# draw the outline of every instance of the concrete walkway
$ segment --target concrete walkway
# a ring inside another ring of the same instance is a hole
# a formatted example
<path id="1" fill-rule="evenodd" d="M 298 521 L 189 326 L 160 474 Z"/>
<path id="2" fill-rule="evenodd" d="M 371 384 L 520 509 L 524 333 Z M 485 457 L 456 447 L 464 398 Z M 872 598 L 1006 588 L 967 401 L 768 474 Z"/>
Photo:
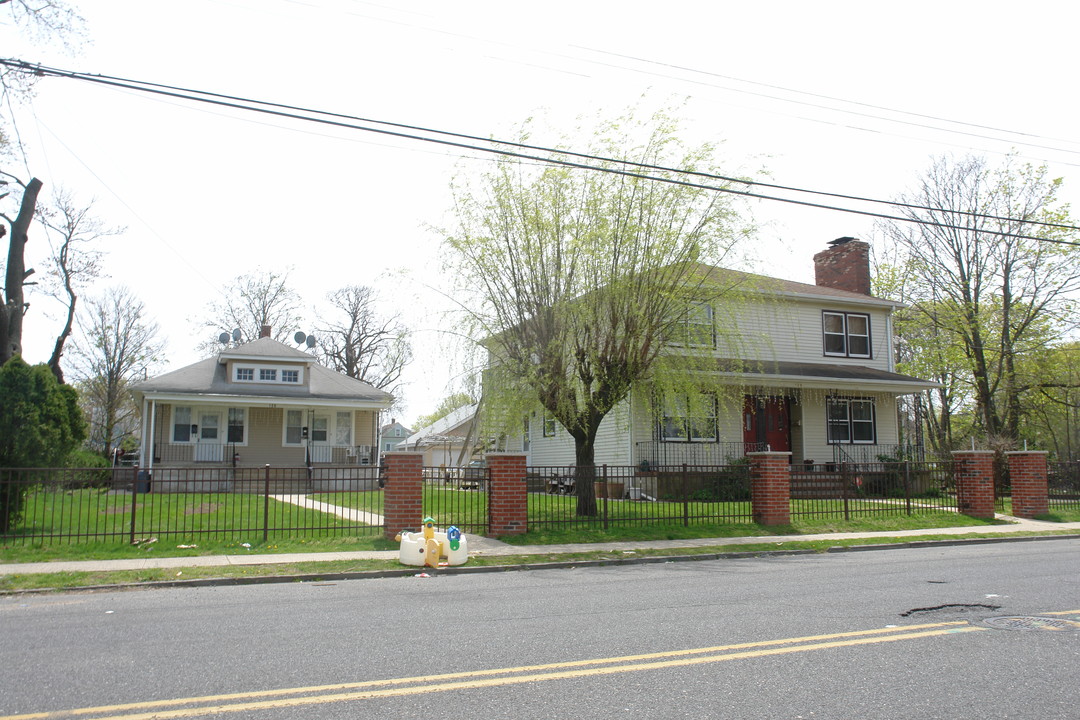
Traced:
<path id="1" fill-rule="evenodd" d="M 630 553 L 640 550 L 660 550 L 732 545 L 849 539 L 894 538 L 901 542 L 928 535 L 965 535 L 975 533 L 1005 537 L 1022 532 L 1042 532 L 1068 530 L 1080 533 L 1080 522 L 1058 523 L 1022 519 L 998 515 L 999 519 L 1010 521 L 1009 525 L 920 529 L 916 530 L 796 535 L 774 535 L 739 537 L 516 546 L 480 536 L 467 536 L 470 556 L 556 555 L 594 551 L 620 551 Z M 137 569 L 260 565 L 341 560 L 396 559 L 399 552 L 392 550 L 277 554 L 248 554 L 178 557 L 139 558 L 127 559 L 0 564 L 0 575 L 69 572 L 91 572 Z"/>

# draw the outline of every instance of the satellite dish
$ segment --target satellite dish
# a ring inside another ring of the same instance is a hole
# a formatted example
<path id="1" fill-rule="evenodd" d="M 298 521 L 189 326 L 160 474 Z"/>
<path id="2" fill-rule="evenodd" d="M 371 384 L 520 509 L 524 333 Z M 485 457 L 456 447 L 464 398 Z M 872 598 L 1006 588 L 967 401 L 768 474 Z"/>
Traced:
<path id="1" fill-rule="evenodd" d="M 238 327 L 232 331 L 232 339 L 238 342 L 241 338 L 241 331 Z"/>
<path id="2" fill-rule="evenodd" d="M 218 337 L 219 342 L 224 344 L 228 342 L 230 335 L 226 332 L 222 332 Z"/>
<path id="3" fill-rule="evenodd" d="M 313 348 L 316 343 L 316 338 L 312 335 L 308 335 L 306 339 L 306 344 L 308 348 Z"/>
<path id="4" fill-rule="evenodd" d="M 307 337 L 303 331 L 297 331 L 294 336 L 294 340 L 297 344 L 301 344 L 305 342 L 306 337 Z"/>

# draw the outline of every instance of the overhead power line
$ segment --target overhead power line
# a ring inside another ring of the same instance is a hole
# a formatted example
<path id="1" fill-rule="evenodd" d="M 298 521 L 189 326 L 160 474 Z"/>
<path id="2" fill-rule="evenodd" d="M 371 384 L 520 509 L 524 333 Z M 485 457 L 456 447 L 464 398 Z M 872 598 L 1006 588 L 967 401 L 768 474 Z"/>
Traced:
<path id="1" fill-rule="evenodd" d="M 940 208 L 786 186 L 695 171 L 690 171 L 577 152 L 571 150 L 538 146 L 332 112 L 219 93 L 112 76 L 57 69 L 16 59 L 0 58 L 0 65 L 36 76 L 66 78 L 280 117 L 379 134 L 560 166 L 608 173 L 759 199 L 896 221 L 957 230 L 969 230 L 964 227 L 916 217 L 908 217 L 750 192 L 749 188 L 755 186 L 938 213 Z M 520 149 L 650 171 L 737 184 L 748 188 L 743 190 L 691 181 L 669 176 L 661 176 L 546 156 L 527 154 L 502 147 Z M 1080 227 L 968 212 L 949 210 L 955 215 L 1066 230 L 1080 231 Z M 979 229 L 983 233 L 1079 246 L 1080 242 L 1034 236 L 989 229 Z M 458 140 L 487 143 L 481 146 Z"/>

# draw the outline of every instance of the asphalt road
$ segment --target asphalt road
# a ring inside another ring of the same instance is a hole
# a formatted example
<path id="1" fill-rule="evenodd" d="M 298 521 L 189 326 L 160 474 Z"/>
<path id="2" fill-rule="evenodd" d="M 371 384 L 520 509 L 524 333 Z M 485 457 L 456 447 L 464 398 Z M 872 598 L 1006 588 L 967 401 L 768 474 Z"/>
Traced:
<path id="1" fill-rule="evenodd" d="M 615 567 L 295 584 L 0 598 L 0 720 L 30 712 L 69 718 L 59 711 L 99 707 L 86 718 L 206 717 L 214 710 L 229 718 L 652 718 L 1080 718 L 1080 540 L 1047 541 Z M 990 629 L 988 617 L 1046 618 L 1010 622 L 1016 629 Z"/>

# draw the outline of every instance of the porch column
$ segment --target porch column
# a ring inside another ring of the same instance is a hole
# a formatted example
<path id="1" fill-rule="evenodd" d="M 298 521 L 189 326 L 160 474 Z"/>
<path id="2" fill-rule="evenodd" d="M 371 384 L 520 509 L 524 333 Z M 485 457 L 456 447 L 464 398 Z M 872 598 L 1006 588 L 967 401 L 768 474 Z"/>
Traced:
<path id="1" fill-rule="evenodd" d="M 790 452 L 753 452 L 745 454 L 750 462 L 750 472 L 752 511 L 754 522 L 763 525 L 790 525 Z"/>
<path id="2" fill-rule="evenodd" d="M 1017 517 L 1031 519 L 1049 512 L 1048 495 L 1047 451 L 1018 451 L 1006 453 L 1009 467 L 1011 484 L 1012 514 Z"/>
<path id="3" fill-rule="evenodd" d="M 383 498 L 384 536 L 391 540 L 400 532 L 404 530 L 418 531 L 422 525 L 424 517 L 423 512 L 422 489 L 423 457 L 422 453 L 402 452 L 390 452 L 383 455 L 384 500 Z"/>
<path id="4" fill-rule="evenodd" d="M 490 453 L 485 456 L 489 470 L 489 479 L 490 485 L 488 494 L 489 512 L 489 536 L 499 536 L 523 534 L 527 531 L 527 516 L 526 453 Z"/>
<path id="5" fill-rule="evenodd" d="M 968 516 L 985 519 L 992 519 L 995 515 L 995 499 L 993 473 L 993 451 L 953 451 L 954 469 L 959 512 Z"/>

